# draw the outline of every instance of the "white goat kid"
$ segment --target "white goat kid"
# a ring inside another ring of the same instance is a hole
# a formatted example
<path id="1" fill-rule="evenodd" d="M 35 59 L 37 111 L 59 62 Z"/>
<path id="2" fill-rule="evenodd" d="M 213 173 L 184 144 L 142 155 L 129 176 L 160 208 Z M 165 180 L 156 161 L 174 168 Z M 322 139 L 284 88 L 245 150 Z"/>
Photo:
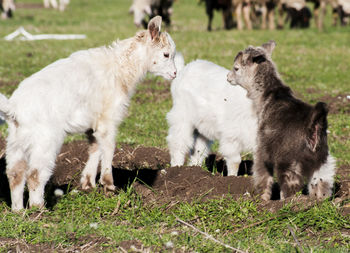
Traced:
<path id="1" fill-rule="evenodd" d="M 190 165 L 202 165 L 203 161 L 210 151 L 210 147 L 213 140 L 219 140 L 219 151 L 224 157 L 227 163 L 228 175 L 237 175 L 240 162 L 241 162 L 241 152 L 246 151 L 253 151 L 256 145 L 257 123 L 257 118 L 254 113 L 252 107 L 252 102 L 246 96 L 246 91 L 240 87 L 230 85 L 227 81 L 228 70 L 211 62 L 199 60 L 190 63 L 180 71 L 184 64 L 182 56 L 176 55 L 175 60 L 178 71 L 178 75 L 171 85 L 171 91 L 173 102 L 173 106 L 167 117 L 169 128 L 167 139 L 171 157 L 171 166 L 180 166 L 184 164 L 186 155 L 190 154 L 189 160 Z"/>
<path id="2" fill-rule="evenodd" d="M 129 13 L 134 15 L 134 24 L 138 27 L 140 27 L 141 26 L 144 19 L 145 19 L 146 15 L 151 16 L 152 12 L 152 10 L 151 6 L 157 2 L 159 1 L 157 0 L 133 0 L 133 2 L 129 10 Z"/>
<path id="3" fill-rule="evenodd" d="M 59 0 L 59 4 L 58 5 L 57 0 L 45 0 L 43 1 L 44 5 L 45 8 L 49 8 L 50 6 L 55 9 L 59 9 L 60 11 L 64 11 L 68 4 L 69 4 L 70 0 Z"/>
<path id="4" fill-rule="evenodd" d="M 23 195 L 24 187 L 26 180 L 29 191 L 29 205 L 42 207 L 44 203 L 43 197 L 45 184 L 49 179 L 54 168 L 56 157 L 67 133 L 88 133 L 90 141 L 89 158 L 82 174 L 81 182 L 83 190 L 94 187 L 98 164 L 101 162 L 101 177 L 100 182 L 106 191 L 115 189 L 112 174 L 112 161 L 115 144 L 116 129 L 121 122 L 126 112 L 131 97 L 135 90 L 136 84 L 149 72 L 171 79 L 176 77 L 176 68 L 174 63 L 175 45 L 169 34 L 160 32 L 162 18 L 158 16 L 151 20 L 147 30 L 139 31 L 134 37 L 113 43 L 111 46 L 79 51 L 66 58 L 55 62 L 23 81 L 9 99 L 2 95 L 0 97 L 0 110 L 7 121 L 9 126 L 6 155 L 7 165 L 7 173 L 11 192 L 12 210 L 18 210 L 23 208 Z"/>

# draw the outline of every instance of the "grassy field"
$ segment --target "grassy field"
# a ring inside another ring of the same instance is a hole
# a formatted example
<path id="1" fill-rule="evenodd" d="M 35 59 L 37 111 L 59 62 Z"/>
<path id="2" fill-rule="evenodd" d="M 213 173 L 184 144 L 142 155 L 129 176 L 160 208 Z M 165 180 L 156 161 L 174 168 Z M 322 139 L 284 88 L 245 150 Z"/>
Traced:
<path id="1" fill-rule="evenodd" d="M 52 210 L 27 210 L 19 214 L 12 213 L 6 203 L 0 199 L 0 252 L 9 250 L 19 244 L 35 251 L 74 251 L 122 251 L 121 245 L 132 242 L 137 248 L 154 252 L 162 251 L 191 252 L 228 252 L 232 251 L 208 239 L 201 234 L 178 222 L 177 217 L 192 224 L 232 247 L 251 252 L 299 252 L 301 246 L 305 252 L 348 252 L 350 248 L 350 217 L 342 215 L 342 208 L 350 203 L 349 199 L 339 203 L 333 200 L 328 200 L 306 209 L 300 208 L 288 204 L 276 213 L 260 209 L 256 201 L 234 200 L 229 197 L 204 202 L 180 203 L 170 209 L 165 205 L 146 205 L 131 188 L 114 196 L 105 197 L 99 189 L 89 194 L 72 191 L 63 197 Z M 336 157 L 338 167 L 350 167 L 350 113 L 342 108 L 349 108 L 350 100 L 345 97 L 350 94 L 350 27 L 331 27 L 329 14 L 324 32 L 319 32 L 314 26 L 307 30 L 291 30 L 287 29 L 275 31 L 257 30 L 250 31 L 222 30 L 221 17 L 216 14 L 212 33 L 206 31 L 207 20 L 203 6 L 198 6 L 197 0 L 178 0 L 174 6 L 173 24 L 169 31 L 179 50 L 183 53 L 186 62 L 199 58 L 209 60 L 231 69 L 234 56 L 248 45 L 259 45 L 271 39 L 277 42 L 273 57 L 284 80 L 299 96 L 311 103 L 321 100 L 326 102 L 335 101 L 339 110 L 329 115 L 329 144 L 331 153 Z M 86 40 L 62 41 L 47 40 L 27 42 L 19 41 L 8 42 L 0 39 L 0 92 L 10 96 L 19 82 L 55 60 L 65 57 L 78 50 L 110 44 L 117 38 L 122 39 L 133 36 L 137 30 L 128 11 L 131 0 L 72 0 L 66 12 L 62 13 L 51 9 L 35 8 L 30 3 L 40 4 L 42 0 L 18 0 L 19 7 L 13 19 L 0 22 L 0 38 L 23 26 L 31 34 L 48 33 L 74 33 L 88 35 Z M 162 93 L 169 94 L 170 83 L 148 75 L 146 81 L 140 85 L 130 107 L 128 116 L 120 127 L 116 143 L 121 144 L 152 146 L 166 148 L 167 125 L 165 117 L 171 106 L 170 96 L 158 97 Z M 2 135 L 6 136 L 6 124 L 0 127 Z M 112 215 L 118 203 L 121 207 L 117 215 Z M 82 136 L 72 136 L 66 140 L 82 139 Z"/>

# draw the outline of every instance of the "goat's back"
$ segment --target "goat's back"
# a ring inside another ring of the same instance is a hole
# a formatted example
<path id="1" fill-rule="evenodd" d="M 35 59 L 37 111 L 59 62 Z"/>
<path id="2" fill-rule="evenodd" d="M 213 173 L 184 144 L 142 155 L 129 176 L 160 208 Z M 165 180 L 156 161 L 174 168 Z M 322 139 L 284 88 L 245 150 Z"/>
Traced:
<path id="1" fill-rule="evenodd" d="M 179 73 L 177 78 L 172 83 L 173 111 L 182 111 L 182 112 L 202 134 L 206 135 L 210 132 L 207 137 L 211 139 L 219 139 L 224 135 L 247 135 L 251 134 L 255 136 L 257 122 L 255 113 L 253 112 L 252 101 L 246 97 L 246 92 L 241 86 L 233 86 L 227 82 L 227 78 L 228 70 L 211 62 L 203 60 L 197 60 L 190 63 Z"/>

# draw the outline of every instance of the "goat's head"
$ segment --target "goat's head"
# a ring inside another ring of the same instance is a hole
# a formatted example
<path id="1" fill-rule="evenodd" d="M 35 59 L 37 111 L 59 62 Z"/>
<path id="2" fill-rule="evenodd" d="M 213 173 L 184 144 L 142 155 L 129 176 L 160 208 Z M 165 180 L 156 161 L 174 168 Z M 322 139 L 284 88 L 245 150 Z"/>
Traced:
<path id="1" fill-rule="evenodd" d="M 275 41 L 270 41 L 264 44 L 260 47 L 254 47 L 250 46 L 246 49 L 244 51 L 240 51 L 235 58 L 233 68 L 227 76 L 227 80 L 233 85 L 240 85 L 245 89 L 249 91 L 252 89 L 259 89 L 259 87 L 255 87 L 256 83 L 256 78 L 257 74 L 264 74 L 268 68 L 274 67 L 271 59 L 271 55 L 276 45 Z"/>
<path id="2" fill-rule="evenodd" d="M 133 5 L 132 5 L 129 10 L 129 14 L 133 14 L 134 18 L 134 23 L 137 27 L 141 27 L 142 23 L 143 23 L 145 18 L 146 18 L 146 15 L 151 16 L 152 13 L 151 6 L 147 4 L 142 3 L 142 0 L 140 5 L 140 3 L 136 4 L 134 1 Z"/>
<path id="3" fill-rule="evenodd" d="M 174 42 L 169 34 L 165 32 L 161 32 L 161 27 L 162 19 L 159 15 L 149 21 L 146 39 L 146 43 L 148 47 L 148 57 L 149 66 L 148 71 L 156 75 L 162 76 L 167 79 L 175 79 L 177 70 L 175 66 L 174 59 L 176 51 L 176 47 Z"/>

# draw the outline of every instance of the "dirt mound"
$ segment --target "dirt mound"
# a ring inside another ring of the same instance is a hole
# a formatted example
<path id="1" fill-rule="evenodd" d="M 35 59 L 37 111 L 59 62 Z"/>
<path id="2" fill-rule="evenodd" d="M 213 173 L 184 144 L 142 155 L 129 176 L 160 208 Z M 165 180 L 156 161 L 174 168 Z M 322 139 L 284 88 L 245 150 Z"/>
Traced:
<path id="1" fill-rule="evenodd" d="M 334 97 L 329 95 L 326 95 L 320 98 L 319 100 L 327 103 L 329 107 L 329 112 L 332 114 L 345 113 L 350 114 L 350 94 L 348 95 L 344 94 L 340 94 Z"/>
<path id="2" fill-rule="evenodd" d="M 150 202 L 161 203 L 173 201 L 181 201 L 204 200 L 215 197 L 221 197 L 228 194 L 232 194 L 234 196 L 240 197 L 245 194 L 250 196 L 253 192 L 252 181 L 252 177 L 224 177 L 219 174 L 214 175 L 200 167 L 196 166 L 188 167 L 171 167 L 163 174 L 160 170 L 151 185 L 152 189 L 145 187 L 143 183 L 137 181 L 134 185 L 137 192 L 142 195 L 146 202 Z"/>
<path id="3" fill-rule="evenodd" d="M 252 161 L 242 161 L 240 168 L 238 177 L 226 177 L 226 164 L 220 156 L 210 155 L 206 161 L 207 168 L 212 171 L 207 171 L 200 167 L 196 166 L 169 167 L 169 155 L 167 151 L 158 148 L 141 146 L 134 148 L 125 145 L 115 151 L 113 162 L 113 174 L 115 185 L 119 188 L 125 188 L 132 183 L 136 192 L 141 195 L 146 204 L 155 204 L 176 203 L 182 201 L 204 201 L 211 198 L 222 197 L 229 194 L 235 198 L 245 197 L 253 199 L 257 197 L 253 188 L 251 173 Z M 88 145 L 86 141 L 76 141 L 68 144 L 64 144 L 60 153 L 57 158 L 55 171 L 46 189 L 46 201 L 49 208 L 53 207 L 57 200 L 54 196 L 53 191 L 58 188 L 66 192 L 74 188 L 79 188 L 81 172 L 88 158 Z M 0 137 L 0 201 L 6 201 L 10 206 L 10 191 L 5 171 L 6 163 L 4 155 L 5 145 L 4 139 Z M 350 166 L 342 166 L 337 173 L 341 179 L 335 188 L 335 198 L 342 200 L 349 198 L 350 176 Z M 295 201 L 313 203 L 305 195 L 281 201 L 269 201 L 260 207 L 273 211 L 279 210 L 286 202 Z M 279 190 L 277 185 L 274 189 L 275 194 L 272 199 L 279 199 Z M 345 208 L 344 213 L 350 212 Z"/>

